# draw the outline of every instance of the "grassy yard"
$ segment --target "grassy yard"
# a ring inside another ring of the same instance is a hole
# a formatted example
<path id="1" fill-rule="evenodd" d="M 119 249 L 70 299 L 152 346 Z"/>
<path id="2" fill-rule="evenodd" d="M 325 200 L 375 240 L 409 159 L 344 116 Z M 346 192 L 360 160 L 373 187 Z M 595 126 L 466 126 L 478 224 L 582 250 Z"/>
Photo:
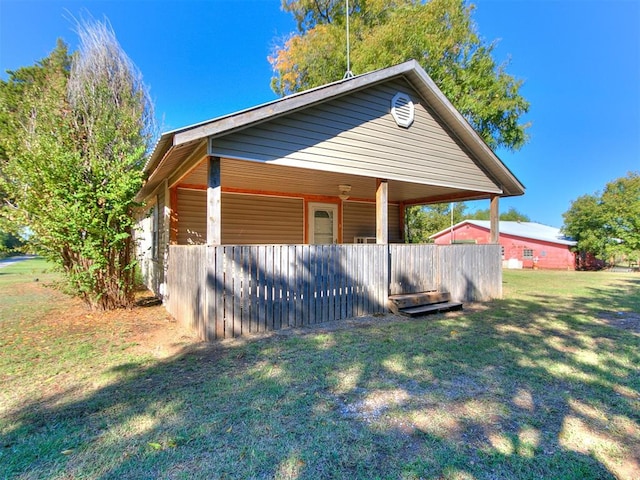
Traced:
<path id="1" fill-rule="evenodd" d="M 279 335 L 248 341 L 225 341 L 211 346 L 195 343 L 157 306 L 105 314 L 85 312 L 80 304 L 43 285 L 53 279 L 43 263 L 30 261 L 0 270 L 0 478 L 40 479 L 44 478 L 283 479 L 583 479 L 640 479 L 640 275 L 634 273 L 513 271 L 504 272 L 505 299 L 482 305 L 469 305 L 461 312 L 392 322 L 390 315 L 346 330 L 327 325 L 296 335 Z"/>

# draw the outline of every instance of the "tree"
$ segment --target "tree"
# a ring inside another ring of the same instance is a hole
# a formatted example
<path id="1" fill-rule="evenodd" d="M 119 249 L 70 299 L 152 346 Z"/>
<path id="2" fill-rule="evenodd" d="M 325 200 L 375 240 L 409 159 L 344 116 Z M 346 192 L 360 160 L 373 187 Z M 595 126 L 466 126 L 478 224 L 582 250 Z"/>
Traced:
<path id="1" fill-rule="evenodd" d="M 513 207 L 505 212 L 501 212 L 499 215 L 499 220 L 504 221 L 530 222 L 530 218 L 526 215 L 519 212 Z M 469 219 L 478 220 L 490 220 L 490 209 L 478 209 L 474 213 L 465 215 L 465 218 Z"/>
<path id="2" fill-rule="evenodd" d="M 408 206 L 405 211 L 405 238 L 407 243 L 429 243 L 429 237 L 427 224 L 428 218 L 423 206 Z"/>
<path id="3" fill-rule="evenodd" d="M 95 308 L 106 309 L 129 306 L 133 303 L 134 270 L 133 243 L 132 238 L 134 198 L 142 184 L 142 170 L 153 132 L 153 116 L 152 105 L 140 74 L 119 45 L 111 28 L 105 22 L 83 22 L 78 25 L 80 45 L 78 53 L 70 55 L 61 41 L 49 56 L 35 65 L 9 73 L 9 80 L 0 82 L 0 146 L 1 162 L 0 189 L 5 195 L 1 216 L 14 231 L 28 225 L 31 231 L 35 250 L 58 264 L 66 274 L 69 288 Z"/>
<path id="4" fill-rule="evenodd" d="M 528 111 L 529 103 L 518 93 L 523 82 L 506 73 L 508 63 L 496 64 L 492 56 L 496 44 L 482 40 L 471 17 L 473 6 L 464 4 L 464 0 L 432 0 L 425 3 L 418 0 L 350 0 L 350 20 L 351 68 L 359 74 L 415 59 L 422 65 L 446 96 L 491 147 L 520 148 L 527 140 L 526 130 L 528 125 L 519 123 L 520 117 Z M 282 0 L 282 9 L 293 14 L 297 22 L 298 32 L 276 47 L 269 59 L 273 69 L 272 88 L 277 94 L 284 95 L 341 79 L 347 68 L 346 49 L 345 0 Z"/>
<path id="5" fill-rule="evenodd" d="M 406 209 L 405 218 L 405 229 L 406 241 L 409 243 L 421 243 L 430 242 L 429 237 L 432 235 L 466 219 L 483 220 L 490 220 L 490 209 L 478 210 L 470 214 L 466 213 L 467 205 L 463 202 L 451 203 L 445 203 L 421 206 L 411 206 Z M 515 221 L 530 222 L 529 217 L 517 211 L 515 208 L 511 207 L 508 211 L 500 214 L 500 220 L 505 221 Z M 453 217 L 452 214 L 452 206 L 453 205 Z"/>
<path id="6" fill-rule="evenodd" d="M 16 253 L 23 245 L 23 241 L 17 236 L 12 233 L 0 231 L 0 259 L 4 255 L 10 255 Z"/>
<path id="7" fill-rule="evenodd" d="M 454 203 L 443 203 L 430 205 L 412 206 L 406 209 L 405 219 L 406 241 L 409 243 L 427 243 L 431 241 L 430 236 L 459 222 L 465 217 L 464 213 L 467 208 L 463 201 Z"/>
<path id="8" fill-rule="evenodd" d="M 577 241 L 576 250 L 588 252 L 603 258 L 611 258 L 619 254 L 637 259 L 640 252 L 640 172 L 629 172 L 626 177 L 622 177 L 607 183 L 602 194 L 584 195 L 573 201 L 568 211 L 563 214 L 564 222 L 563 232 Z"/>

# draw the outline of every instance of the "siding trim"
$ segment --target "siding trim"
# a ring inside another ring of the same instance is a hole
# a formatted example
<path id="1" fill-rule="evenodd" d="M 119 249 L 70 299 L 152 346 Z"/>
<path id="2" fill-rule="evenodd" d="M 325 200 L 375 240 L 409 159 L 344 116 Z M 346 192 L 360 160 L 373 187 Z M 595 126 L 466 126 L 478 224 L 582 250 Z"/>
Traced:
<path id="1" fill-rule="evenodd" d="M 230 187 L 222 187 L 222 193 L 273 197 L 290 198 L 300 198 L 312 201 L 318 201 L 328 203 L 335 202 L 337 197 L 328 195 L 327 196 L 295 193 L 274 191 L 249 189 Z M 174 188 L 192 190 L 206 190 L 208 187 L 197 184 L 179 184 Z M 361 203 L 376 203 L 375 199 L 363 198 L 357 198 L 349 197 L 348 202 Z M 401 202 L 388 202 L 389 205 L 399 205 Z"/>
<path id="2" fill-rule="evenodd" d="M 312 201 L 329 202 L 334 202 L 337 197 L 335 196 L 331 196 L 304 194 L 289 192 L 284 192 L 264 190 L 259 190 L 230 187 L 222 187 L 222 193 L 273 197 L 292 198 L 298 198 L 307 199 Z M 207 186 L 196 184 L 179 184 L 174 188 L 190 190 L 206 190 Z M 374 204 L 376 203 L 375 199 L 348 197 L 350 198 L 344 202 L 363 203 L 369 203 Z M 389 201 L 388 205 L 400 205 L 401 202 L 397 202 Z"/>

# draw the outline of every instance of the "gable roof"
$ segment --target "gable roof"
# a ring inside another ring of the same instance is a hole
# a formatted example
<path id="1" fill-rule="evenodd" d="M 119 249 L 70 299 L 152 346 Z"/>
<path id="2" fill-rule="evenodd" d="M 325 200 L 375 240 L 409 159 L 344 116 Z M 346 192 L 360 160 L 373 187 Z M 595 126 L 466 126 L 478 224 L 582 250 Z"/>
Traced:
<path id="1" fill-rule="evenodd" d="M 559 228 L 549 226 L 533 222 L 503 221 L 499 221 L 499 233 L 503 234 L 564 245 L 573 246 L 578 243 L 562 234 Z M 470 224 L 490 231 L 490 221 L 474 220 L 464 220 L 452 226 L 454 230 L 461 226 Z M 429 238 L 436 238 L 451 231 L 451 228 L 448 228 L 430 236 Z"/>
<path id="2" fill-rule="evenodd" d="M 151 192 L 202 144 L 204 139 L 221 137 L 279 117 L 303 110 L 312 106 L 394 79 L 402 78 L 409 83 L 440 119 L 469 151 L 500 189 L 502 196 L 523 195 L 524 187 L 513 174 L 480 137 L 466 120 L 455 108 L 416 61 L 412 60 L 401 64 L 339 81 L 295 94 L 258 106 L 165 133 L 159 139 L 144 169 L 148 178 L 138 197 L 143 198 Z"/>

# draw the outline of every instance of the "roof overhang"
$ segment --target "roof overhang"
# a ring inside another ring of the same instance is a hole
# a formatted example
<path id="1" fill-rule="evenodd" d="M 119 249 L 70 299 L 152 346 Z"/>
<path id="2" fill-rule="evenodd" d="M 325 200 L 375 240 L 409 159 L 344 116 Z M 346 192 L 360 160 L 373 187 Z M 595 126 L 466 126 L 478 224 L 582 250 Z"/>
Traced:
<path id="1" fill-rule="evenodd" d="M 232 133 L 312 106 L 342 96 L 397 78 L 404 78 L 429 105 L 441 120 L 474 157 L 493 180 L 501 192 L 500 196 L 515 196 L 524 194 L 524 187 L 515 176 L 480 137 L 466 120 L 449 101 L 415 59 L 402 64 L 346 79 L 295 94 L 264 104 L 214 119 L 165 133 L 159 139 L 144 169 L 148 179 L 138 195 L 138 199 L 142 200 L 152 193 L 173 171 L 211 139 Z"/>

